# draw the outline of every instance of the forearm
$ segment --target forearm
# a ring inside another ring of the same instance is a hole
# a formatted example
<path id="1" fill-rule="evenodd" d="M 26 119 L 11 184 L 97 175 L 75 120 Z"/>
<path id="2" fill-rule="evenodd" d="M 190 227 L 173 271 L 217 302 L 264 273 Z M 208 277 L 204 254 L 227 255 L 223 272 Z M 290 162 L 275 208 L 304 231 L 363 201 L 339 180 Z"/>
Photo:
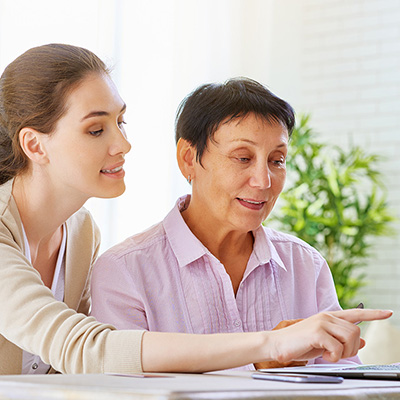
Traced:
<path id="1" fill-rule="evenodd" d="M 275 360 L 281 363 L 293 360 L 309 360 L 323 355 L 325 360 L 329 362 L 336 362 L 340 359 L 355 356 L 364 343 L 360 338 L 360 331 L 355 322 L 389 318 L 393 312 L 386 310 L 368 310 L 354 309 L 350 310 L 319 314 L 280 330 L 264 332 L 216 334 L 210 335 L 197 335 L 170 333 L 146 332 L 143 337 L 141 357 L 143 370 L 149 372 L 153 371 L 166 372 L 201 372 L 231 368 L 253 363 L 271 360 Z"/>
<path id="2" fill-rule="evenodd" d="M 268 344 L 269 332 L 259 332 L 230 334 L 215 334 L 199 335 L 170 333 L 146 332 L 143 337 L 142 348 L 142 366 L 144 372 L 202 372 L 232 368 L 263 360 L 268 359 Z"/>

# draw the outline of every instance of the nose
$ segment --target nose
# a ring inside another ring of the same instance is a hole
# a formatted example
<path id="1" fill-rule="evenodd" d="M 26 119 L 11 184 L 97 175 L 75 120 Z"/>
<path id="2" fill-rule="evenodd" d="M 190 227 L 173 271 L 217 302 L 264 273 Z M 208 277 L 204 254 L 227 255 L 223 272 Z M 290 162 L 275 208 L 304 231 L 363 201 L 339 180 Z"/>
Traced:
<path id="1" fill-rule="evenodd" d="M 125 155 L 126 154 L 131 150 L 131 145 L 129 141 L 127 139 L 125 132 L 118 127 L 117 126 L 113 133 L 112 140 L 109 151 L 110 155 L 114 155 L 121 154 Z"/>
<path id="2" fill-rule="evenodd" d="M 251 176 L 249 182 L 251 187 L 257 188 L 260 189 L 266 189 L 270 187 L 271 187 L 271 174 L 268 165 L 262 164 L 260 163 L 259 165 L 255 165 L 251 172 Z"/>

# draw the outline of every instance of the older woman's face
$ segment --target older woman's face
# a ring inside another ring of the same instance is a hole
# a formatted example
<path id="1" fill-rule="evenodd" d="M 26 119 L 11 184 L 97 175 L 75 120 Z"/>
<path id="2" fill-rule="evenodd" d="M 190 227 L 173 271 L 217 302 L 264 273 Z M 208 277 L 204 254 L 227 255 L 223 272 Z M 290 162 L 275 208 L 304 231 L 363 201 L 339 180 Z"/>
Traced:
<path id="1" fill-rule="evenodd" d="M 196 162 L 193 182 L 192 205 L 199 208 L 204 218 L 210 218 L 210 224 L 221 224 L 229 229 L 246 232 L 256 229 L 268 216 L 284 186 L 286 175 L 286 160 L 288 145 L 288 133 L 286 128 L 277 122 L 270 123 L 251 113 L 243 119 L 236 119 L 221 125 L 214 135 L 214 140 L 209 140 L 202 158 L 202 166 Z"/>

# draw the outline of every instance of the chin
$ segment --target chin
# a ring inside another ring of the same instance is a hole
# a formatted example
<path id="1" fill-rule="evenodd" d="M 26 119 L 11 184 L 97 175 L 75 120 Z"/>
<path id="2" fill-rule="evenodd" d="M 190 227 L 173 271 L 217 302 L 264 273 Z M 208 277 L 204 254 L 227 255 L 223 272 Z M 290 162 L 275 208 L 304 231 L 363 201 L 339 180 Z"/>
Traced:
<path id="1" fill-rule="evenodd" d="M 248 221 L 243 221 L 241 225 L 238 225 L 242 228 L 240 229 L 247 232 L 253 231 L 259 228 L 263 221 L 250 221 L 246 220 Z"/>
<path id="2" fill-rule="evenodd" d="M 120 196 L 124 193 L 126 189 L 125 185 L 122 185 L 118 188 L 114 188 L 111 190 L 104 190 L 102 194 L 95 197 L 103 198 L 108 199 L 106 198 L 112 199 L 110 198 L 115 198 Z"/>

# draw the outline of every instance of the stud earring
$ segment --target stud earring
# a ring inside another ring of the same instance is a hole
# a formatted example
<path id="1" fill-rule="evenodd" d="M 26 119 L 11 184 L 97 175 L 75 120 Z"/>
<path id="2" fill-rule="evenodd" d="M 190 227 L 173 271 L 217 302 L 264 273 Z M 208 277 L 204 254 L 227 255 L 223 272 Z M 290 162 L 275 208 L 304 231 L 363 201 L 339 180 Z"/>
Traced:
<path id="1" fill-rule="evenodd" d="M 188 175 L 187 180 L 187 181 L 190 185 L 191 181 L 191 175 Z"/>

